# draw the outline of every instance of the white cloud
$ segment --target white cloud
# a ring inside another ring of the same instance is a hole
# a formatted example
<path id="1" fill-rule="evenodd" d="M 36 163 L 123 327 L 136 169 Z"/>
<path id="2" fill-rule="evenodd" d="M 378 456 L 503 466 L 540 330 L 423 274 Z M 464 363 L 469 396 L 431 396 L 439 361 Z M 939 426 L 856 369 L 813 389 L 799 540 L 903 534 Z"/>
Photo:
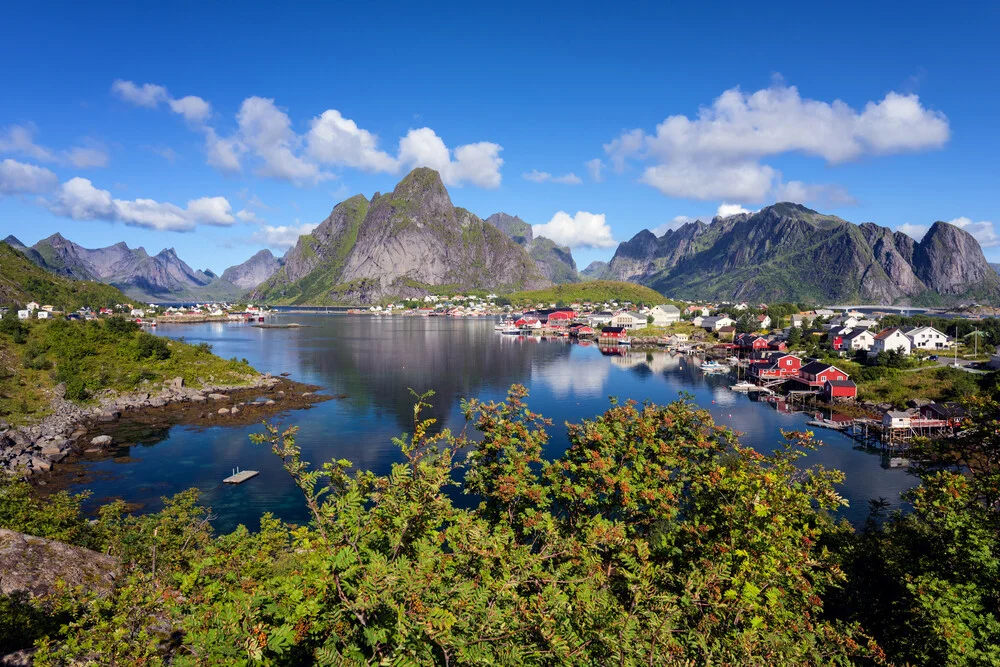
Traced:
<path id="1" fill-rule="evenodd" d="M 574 217 L 563 211 L 558 211 L 548 223 L 532 226 L 534 236 L 543 236 L 550 239 L 560 245 L 564 245 L 573 248 L 585 247 L 598 248 L 609 248 L 617 245 L 613 238 L 611 229 L 608 225 L 604 214 L 594 214 L 582 211 L 577 212 Z"/>
<path id="2" fill-rule="evenodd" d="M 286 250 L 296 244 L 299 236 L 311 233 L 318 225 L 314 224 L 303 224 L 301 225 L 275 226 L 265 225 L 257 232 L 253 235 L 252 240 L 278 250 Z"/>
<path id="3" fill-rule="evenodd" d="M 738 204 L 729 204 L 724 202 L 717 208 L 717 216 L 724 218 L 736 215 L 751 213 L 751 211 Z"/>
<path id="4" fill-rule="evenodd" d="M 965 230 L 975 237 L 983 248 L 994 247 L 1000 245 L 1000 236 L 998 236 L 992 221 L 983 221 L 975 222 L 967 217 L 958 217 L 948 222 Z"/>
<path id="5" fill-rule="evenodd" d="M 568 173 L 561 176 L 554 176 L 548 172 L 541 172 L 534 168 L 531 172 L 527 172 L 521 175 L 525 179 L 537 183 L 549 182 L 573 185 L 578 185 L 582 183 L 581 179 L 573 173 Z"/>
<path id="6" fill-rule="evenodd" d="M 857 204 L 857 200 L 842 186 L 830 184 L 809 184 L 797 180 L 779 184 L 775 189 L 775 201 L 787 201 L 802 204 L 810 203 L 825 206 L 852 206 Z"/>
<path id="7" fill-rule="evenodd" d="M 595 158 L 584 163 L 593 182 L 598 183 L 603 181 L 603 175 L 602 171 L 604 167 L 603 161 L 599 158 Z"/>
<path id="8" fill-rule="evenodd" d="M 562 176 L 552 178 L 553 182 L 558 183 L 572 185 L 577 185 L 582 184 L 582 180 L 578 176 L 573 173 L 569 173 Z"/>
<path id="9" fill-rule="evenodd" d="M 697 219 L 684 215 L 677 215 L 668 222 L 654 228 L 650 230 L 655 236 L 660 237 L 668 231 L 677 229 L 685 224 L 695 221 Z"/>
<path id="10" fill-rule="evenodd" d="M 262 222 L 262 220 L 257 216 L 256 212 L 246 209 L 242 209 L 235 214 L 236 218 L 243 222 L 249 223 L 254 222 Z"/>
<path id="11" fill-rule="evenodd" d="M 467 182 L 485 188 L 495 188 L 500 186 L 501 180 L 500 168 L 504 162 L 499 153 L 502 147 L 497 144 L 489 142 L 481 142 L 459 146 L 452 151 L 447 148 L 443 141 L 432 129 L 426 127 L 410 131 L 399 142 L 399 161 L 410 167 L 424 166 L 438 171 L 444 183 L 448 185 L 461 185 Z"/>
<path id="12" fill-rule="evenodd" d="M 642 180 L 670 196 L 710 199 L 727 197 L 761 201 L 774 187 L 777 171 L 759 162 L 763 158 L 794 152 L 820 157 L 829 164 L 838 164 L 867 155 L 881 155 L 941 148 L 951 135 L 947 118 L 942 113 L 922 107 L 918 96 L 890 92 L 879 102 L 868 102 L 860 113 L 838 99 L 830 103 L 801 98 L 797 88 L 777 84 L 747 95 L 737 88 L 727 90 L 692 119 L 682 115 L 670 116 L 657 126 L 654 134 L 647 134 L 641 129 L 628 130 L 603 147 L 617 170 L 622 171 L 628 159 L 636 158 L 656 163 L 645 170 Z"/>
<path id="13" fill-rule="evenodd" d="M 339 111 L 330 109 L 312 120 L 311 128 L 307 136 L 308 152 L 313 159 L 322 163 L 352 167 L 373 172 L 396 172 L 399 166 L 397 160 L 387 153 L 378 149 L 378 137 L 374 134 L 358 127 L 354 121 L 343 117 Z"/>
<path id="14" fill-rule="evenodd" d="M 187 207 L 189 215 L 195 222 L 216 226 L 231 226 L 235 221 L 231 206 L 226 198 L 219 196 L 205 197 L 189 201 Z"/>
<path id="15" fill-rule="evenodd" d="M 521 175 L 525 179 L 537 183 L 545 182 L 551 179 L 552 175 L 547 172 L 541 172 L 534 168 L 531 172 L 527 172 Z"/>
<path id="16" fill-rule="evenodd" d="M 38 194 L 51 191 L 58 186 L 58 177 L 51 171 L 45 168 L 16 161 L 12 159 L 6 159 L 0 162 L 0 195 Z"/>
<path id="17" fill-rule="evenodd" d="M 896 230 L 904 233 L 918 241 L 921 240 L 929 229 L 929 226 L 910 223 L 905 223 L 898 226 Z"/>
<path id="18" fill-rule="evenodd" d="M 184 117 L 187 121 L 200 126 L 211 116 L 211 105 L 201 97 L 195 96 L 187 96 L 180 98 L 173 98 L 165 86 L 149 83 L 138 85 L 132 81 L 118 79 L 114 81 L 111 88 L 112 92 L 123 100 L 137 106 L 153 109 L 157 108 L 161 103 L 166 103 L 173 112 Z"/>
<path id="19" fill-rule="evenodd" d="M 211 106 L 208 102 L 201 98 L 196 96 L 186 96 L 179 99 L 170 99 L 168 103 L 172 111 L 184 117 L 187 121 L 197 124 L 202 124 L 208 119 L 211 114 Z"/>
<path id="20" fill-rule="evenodd" d="M 13 125 L 5 129 L 0 135 L 0 153 L 9 153 L 23 155 L 39 161 L 70 165 L 80 168 L 105 167 L 110 160 L 104 145 L 94 140 L 85 139 L 82 146 L 75 146 L 65 150 L 57 152 L 36 143 L 34 139 L 37 129 L 33 124 L 26 125 Z"/>
<path id="21" fill-rule="evenodd" d="M 162 102 L 168 100 L 169 96 L 166 88 L 159 85 L 147 83 L 140 86 L 133 82 L 119 79 L 114 81 L 111 88 L 112 92 L 125 101 L 135 105 L 147 108 L 155 108 Z"/>
<path id="22" fill-rule="evenodd" d="M 246 148 L 236 137 L 224 138 L 219 137 L 213 128 L 205 128 L 207 164 L 225 172 L 233 174 L 242 170 L 241 155 L 246 152 Z"/>
<path id="23" fill-rule="evenodd" d="M 90 180 L 78 176 L 62 184 L 47 207 L 55 214 L 78 220 L 99 220 L 164 231 L 191 231 L 197 224 L 230 225 L 235 221 L 228 201 L 222 197 L 206 197 L 189 201 L 185 209 L 174 204 L 147 199 L 125 200 L 113 198 L 110 192 L 94 187 Z"/>
<path id="24" fill-rule="evenodd" d="M 273 99 L 257 97 L 251 97 L 244 100 L 237 115 L 241 143 L 245 145 L 256 155 L 263 160 L 263 165 L 257 170 L 260 175 L 288 181 L 297 184 L 314 184 L 328 177 L 315 164 L 308 162 L 296 154 L 300 140 L 291 128 L 291 121 L 287 114 L 276 106 Z"/>
<path id="25" fill-rule="evenodd" d="M 646 169 L 640 180 L 668 196 L 704 200 L 720 199 L 729 197 L 757 201 L 763 199 L 771 189 L 777 172 L 769 166 L 753 162 L 726 164 L 721 162 L 701 163 L 677 161 L 653 166 Z"/>

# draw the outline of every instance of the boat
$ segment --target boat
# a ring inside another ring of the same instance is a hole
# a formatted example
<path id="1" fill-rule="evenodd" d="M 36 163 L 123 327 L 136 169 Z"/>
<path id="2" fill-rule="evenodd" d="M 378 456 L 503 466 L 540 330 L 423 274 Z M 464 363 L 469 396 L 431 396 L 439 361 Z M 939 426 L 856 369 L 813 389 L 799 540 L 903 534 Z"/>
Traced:
<path id="1" fill-rule="evenodd" d="M 729 389 L 736 392 L 747 393 L 757 388 L 757 386 L 752 383 L 746 381 L 742 381 L 730 386 Z"/>
<path id="2" fill-rule="evenodd" d="M 729 371 L 729 367 L 714 360 L 710 360 L 702 363 L 700 367 L 703 372 L 708 373 L 720 373 Z"/>

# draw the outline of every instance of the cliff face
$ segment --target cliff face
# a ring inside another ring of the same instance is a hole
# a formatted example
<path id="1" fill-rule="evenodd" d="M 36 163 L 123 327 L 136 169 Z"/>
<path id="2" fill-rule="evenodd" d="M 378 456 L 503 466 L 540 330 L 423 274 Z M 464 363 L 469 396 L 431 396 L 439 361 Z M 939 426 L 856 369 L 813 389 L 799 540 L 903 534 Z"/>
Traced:
<path id="1" fill-rule="evenodd" d="M 341 203 L 311 235 L 303 236 L 286 257 L 283 269 L 253 292 L 253 297 L 279 303 L 311 304 L 334 303 L 371 303 L 387 297 L 417 297 L 436 287 L 459 290 L 473 288 L 496 290 L 535 289 L 549 284 L 525 250 L 495 227 L 463 209 L 454 207 L 437 171 L 421 167 L 409 173 L 390 194 L 376 194 L 370 202 L 360 195 Z"/>
<path id="2" fill-rule="evenodd" d="M 486 222 L 495 227 L 529 252 L 530 257 L 534 260 L 540 274 L 552 283 L 561 284 L 579 282 L 581 278 L 578 272 L 570 248 L 558 245 L 553 241 L 544 237 L 534 237 L 531 225 L 523 221 L 519 217 L 500 212 L 487 217 Z"/>
<path id="3" fill-rule="evenodd" d="M 793 204 L 780 203 L 752 213 L 714 219 L 711 224 L 693 221 L 658 238 L 646 230 L 620 245 L 606 272 L 614 279 L 637 281 L 668 295 L 686 298 L 768 300 L 802 300 L 819 302 L 934 303 L 943 300 L 1000 298 L 1000 281 L 988 265 L 976 240 L 960 228 L 937 222 L 921 242 L 870 222 L 858 225 Z"/>
<path id="4" fill-rule="evenodd" d="M 278 262 L 269 251 L 262 251 L 243 264 L 227 269 L 222 279 L 210 271 L 195 270 L 178 257 L 173 247 L 151 256 L 142 248 L 131 249 L 123 241 L 104 248 L 88 249 L 69 240 L 57 233 L 28 248 L 14 238 L 17 243 L 12 245 L 38 266 L 54 274 L 76 280 L 91 280 L 113 285 L 132 297 L 148 301 L 230 299 L 235 298 L 271 275 L 277 267 Z"/>
<path id="5" fill-rule="evenodd" d="M 598 280 L 602 278 L 608 270 L 609 265 L 608 262 L 600 261 L 593 261 L 585 268 L 580 273 L 581 277 L 586 280 Z"/>
<path id="6" fill-rule="evenodd" d="M 273 256 L 270 250 L 264 249 L 254 255 L 244 263 L 227 268 L 222 274 L 221 279 L 245 290 L 253 288 L 265 281 L 277 272 L 281 265 L 281 261 Z M 204 274 L 214 278 L 214 274 L 206 270 Z"/>

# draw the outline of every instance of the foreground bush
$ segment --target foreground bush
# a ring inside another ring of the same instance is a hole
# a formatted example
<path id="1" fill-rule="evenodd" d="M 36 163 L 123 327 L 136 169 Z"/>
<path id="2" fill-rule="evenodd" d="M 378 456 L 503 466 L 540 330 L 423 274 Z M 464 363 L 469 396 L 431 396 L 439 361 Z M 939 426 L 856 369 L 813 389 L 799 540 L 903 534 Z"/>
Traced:
<path id="1" fill-rule="evenodd" d="M 860 659 L 881 662 L 881 652 L 856 626 L 824 617 L 823 597 L 844 578 L 825 541 L 847 538 L 850 528 L 835 525 L 826 513 L 844 503 L 833 488 L 842 475 L 793 465 L 813 444 L 793 433 L 786 448 L 768 457 L 740 445 L 732 432 L 714 425 L 708 413 L 682 401 L 667 406 L 615 404 L 601 417 L 569 426 L 570 448 L 555 462 L 541 459 L 550 424 L 527 407 L 524 388 L 514 387 L 505 403 L 465 403 L 466 418 L 479 435 L 431 433 L 434 422 L 420 418 L 424 397 L 416 402 L 414 434 L 397 440 L 406 460 L 384 477 L 352 469 L 348 461 L 333 461 L 314 469 L 301 460 L 292 430 L 281 434 L 270 426 L 258 439 L 270 445 L 300 488 L 313 518 L 309 526 L 290 526 L 265 515 L 256 534 L 241 527 L 232 534 L 212 537 L 209 514 L 190 491 L 172 500 L 161 513 L 131 518 L 120 503 L 104 508 L 98 521 L 88 526 L 72 509 L 73 498 L 60 494 L 54 520 L 29 523 L 23 513 L 2 510 L 18 483 L 7 482 L 0 495 L 0 518 L 83 543 L 119 557 L 127 572 L 110 596 L 70 590 L 33 603 L 48 614 L 24 633 L 37 644 L 36 665 L 89 661 L 99 664 L 596 664 L 848 664 Z M 475 509 L 463 509 L 452 502 L 463 474 L 462 490 L 479 498 Z M 69 619 L 53 632 L 51 618 Z"/>

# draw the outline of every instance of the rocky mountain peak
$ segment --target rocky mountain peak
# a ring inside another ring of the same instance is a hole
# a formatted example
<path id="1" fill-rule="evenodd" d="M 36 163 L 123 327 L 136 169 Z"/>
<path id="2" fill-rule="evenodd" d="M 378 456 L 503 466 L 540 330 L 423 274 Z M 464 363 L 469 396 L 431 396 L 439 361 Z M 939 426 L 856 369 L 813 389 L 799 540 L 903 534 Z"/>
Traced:
<path id="1" fill-rule="evenodd" d="M 419 167 L 414 169 L 401 180 L 394 189 L 392 195 L 392 199 L 401 199 L 415 203 L 421 203 L 431 210 L 443 211 L 454 207 L 438 171 L 425 167 Z"/>
<path id="2" fill-rule="evenodd" d="M 533 240 L 532 226 L 515 215 L 513 216 L 504 212 L 498 212 L 486 218 L 486 222 L 492 225 L 517 242 L 522 245 L 530 244 Z"/>
<path id="3" fill-rule="evenodd" d="M 3 242 L 15 248 L 25 248 L 24 244 L 16 237 L 12 235 L 8 235 Z"/>

